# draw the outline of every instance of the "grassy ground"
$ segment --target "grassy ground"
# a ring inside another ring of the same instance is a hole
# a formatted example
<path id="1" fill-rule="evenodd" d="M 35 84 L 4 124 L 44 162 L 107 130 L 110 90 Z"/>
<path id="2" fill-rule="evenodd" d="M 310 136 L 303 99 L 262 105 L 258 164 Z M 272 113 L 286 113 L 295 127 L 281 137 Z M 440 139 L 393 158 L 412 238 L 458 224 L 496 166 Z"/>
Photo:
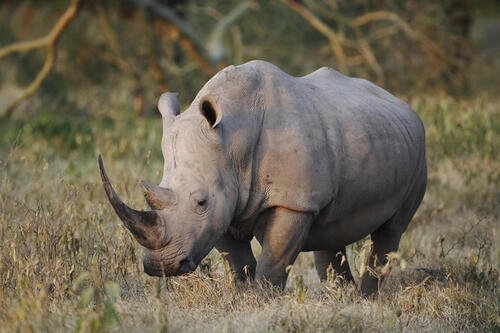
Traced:
<path id="1" fill-rule="evenodd" d="M 429 172 L 429 187 L 423 203 L 401 242 L 400 259 L 394 261 L 391 275 L 378 297 L 368 300 L 361 298 L 352 285 L 344 286 L 334 279 L 321 285 L 316 278 L 311 254 L 301 254 L 291 273 L 287 290 L 282 294 L 264 286 L 246 285 L 236 288 L 224 274 L 225 264 L 214 250 L 194 275 L 167 279 L 150 278 L 141 272 L 141 249 L 121 225 L 105 198 L 97 170 L 96 155 L 102 153 L 113 181 L 125 201 L 136 207 L 145 207 L 137 183 L 141 179 L 159 182 L 162 165 L 160 150 L 161 126 L 158 118 L 122 119 L 118 110 L 109 110 L 109 116 L 82 117 L 41 114 L 26 122 L 11 120 L 0 125 L 0 331 L 83 331 L 239 331 L 320 331 L 441 332 L 500 331 L 498 284 L 499 280 L 500 155 L 500 113 L 498 100 L 484 97 L 461 101 L 445 97 L 435 98 L 421 97 L 410 101 L 426 124 Z M 356 274 L 361 269 L 367 251 L 367 241 L 361 241 L 349 248 L 349 257 Z"/>

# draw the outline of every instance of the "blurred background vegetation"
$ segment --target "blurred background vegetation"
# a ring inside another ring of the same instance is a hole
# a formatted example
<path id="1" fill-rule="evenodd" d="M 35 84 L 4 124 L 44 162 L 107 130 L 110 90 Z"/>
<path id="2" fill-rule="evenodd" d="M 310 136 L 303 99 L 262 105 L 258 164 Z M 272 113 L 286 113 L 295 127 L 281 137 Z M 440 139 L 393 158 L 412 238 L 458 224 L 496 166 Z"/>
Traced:
<path id="1" fill-rule="evenodd" d="M 20 118 L 42 112 L 88 116 L 123 117 L 153 114 L 156 98 L 164 90 L 181 92 L 182 103 L 189 103 L 206 80 L 227 64 L 238 64 L 255 58 L 270 61 L 293 75 L 304 75 L 322 66 L 331 66 L 346 74 L 367 78 L 396 94 L 407 95 L 418 93 L 466 96 L 498 87 L 499 45 L 497 37 L 500 27 L 498 22 L 499 4 L 493 0 L 390 1 L 362 0 L 349 1 L 329 0 L 236 1 L 158 0 L 101 1 L 81 0 L 75 17 L 61 33 L 55 65 L 36 93 L 37 98 L 23 104 L 15 112 Z M 71 1 L 31 1 L 3 0 L 0 4 L 0 46 L 45 36 L 66 9 Z M 4 110 L 36 76 L 44 64 L 47 48 L 5 56 L 0 62 L 0 113 Z M 112 109 L 119 110 L 119 115 L 111 115 Z"/>
<path id="2" fill-rule="evenodd" d="M 388 1 L 366 0 L 345 1 L 333 0 L 288 0 L 258 1 L 138 0 L 116 1 L 78 0 L 58 1 L 2 0 L 0 4 L 0 62 L 0 122 L 1 138 L 4 143 L 12 143 L 22 130 L 24 134 L 34 132 L 52 138 L 66 148 L 93 150 L 82 143 L 94 141 L 93 129 L 96 125 L 111 126 L 155 114 L 156 98 L 164 91 L 178 91 L 183 105 L 187 105 L 206 81 L 227 64 L 239 64 L 252 59 L 262 59 L 272 62 L 294 76 L 304 75 L 322 66 L 331 66 L 346 74 L 369 79 L 399 96 L 449 95 L 461 98 L 482 95 L 495 95 L 499 90 L 500 45 L 498 41 L 500 5 L 495 0 Z M 72 6 L 74 14 L 51 44 L 5 52 L 13 44 L 51 36 L 49 32 Z M 26 96 L 26 87 L 33 88 L 34 96 Z"/>

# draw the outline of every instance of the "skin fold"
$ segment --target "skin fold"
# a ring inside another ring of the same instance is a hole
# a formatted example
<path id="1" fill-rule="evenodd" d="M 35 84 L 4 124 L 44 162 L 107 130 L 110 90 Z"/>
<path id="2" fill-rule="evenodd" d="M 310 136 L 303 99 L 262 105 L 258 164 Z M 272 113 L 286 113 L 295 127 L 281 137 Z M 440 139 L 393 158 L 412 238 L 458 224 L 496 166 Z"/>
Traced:
<path id="1" fill-rule="evenodd" d="M 287 269 L 301 251 L 314 251 L 317 271 L 321 279 L 325 280 L 330 266 L 347 281 L 354 281 L 344 254 L 346 246 L 369 235 L 373 243 L 367 271 L 361 278 L 361 293 L 368 295 L 376 291 L 384 277 L 379 268 L 387 262 L 386 254 L 398 249 L 400 239 L 422 200 L 426 188 L 425 133 L 418 115 L 406 104 L 384 90 L 365 80 L 347 77 L 332 69 L 324 67 L 304 77 L 292 77 L 273 65 L 263 61 L 252 61 L 239 66 L 230 66 L 221 71 L 206 83 L 189 107 L 181 114 L 176 93 L 166 93 L 161 96 L 158 105 L 163 124 L 162 151 L 164 159 L 163 177 L 159 186 L 143 183 L 145 197 L 152 210 L 145 212 L 132 211 L 114 193 L 100 161 L 105 189 L 116 212 L 135 237 L 145 248 L 144 270 L 151 275 L 178 275 L 194 270 L 202 259 L 214 247 L 226 255 L 237 279 L 262 278 L 281 288 L 286 285 Z M 255 237 L 262 246 L 261 256 L 256 261 L 250 247 L 250 241 Z"/>

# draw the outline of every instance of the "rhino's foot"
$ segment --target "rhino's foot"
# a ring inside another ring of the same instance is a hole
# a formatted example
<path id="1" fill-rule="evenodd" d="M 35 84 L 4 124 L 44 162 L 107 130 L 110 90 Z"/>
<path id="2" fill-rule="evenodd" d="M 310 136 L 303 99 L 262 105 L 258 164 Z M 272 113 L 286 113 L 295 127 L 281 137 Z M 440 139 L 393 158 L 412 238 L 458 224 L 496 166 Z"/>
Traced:
<path id="1" fill-rule="evenodd" d="M 354 280 L 347 259 L 345 246 L 343 248 L 331 251 L 314 251 L 315 262 L 315 266 L 319 277 L 321 281 L 326 281 L 334 275 L 331 273 L 336 273 L 344 282 L 349 283 L 354 283 Z"/>
<path id="2" fill-rule="evenodd" d="M 373 295 L 377 292 L 378 292 L 380 285 L 382 281 L 382 277 L 374 275 L 370 274 L 372 273 L 365 272 L 362 277 L 361 280 L 360 293 L 362 297 L 366 297 L 367 298 Z"/>
<path id="3" fill-rule="evenodd" d="M 256 261 L 251 249 L 250 242 L 248 241 L 241 241 L 236 239 L 228 232 L 221 237 L 216 245 L 216 249 L 228 260 L 235 282 L 240 282 L 254 279 L 255 275 Z"/>
<path id="4" fill-rule="evenodd" d="M 368 297 L 379 291 L 382 284 L 389 272 L 384 269 L 384 266 L 387 262 L 387 255 L 391 252 L 397 251 L 400 237 L 384 243 L 376 242 L 374 241 L 370 256 L 368 260 L 367 269 L 363 274 L 361 278 L 360 292 L 363 297 Z"/>
<path id="5" fill-rule="evenodd" d="M 372 246 L 371 252 L 368 258 L 367 269 L 362 276 L 360 290 L 362 295 L 366 297 L 371 295 L 378 291 L 386 276 L 389 272 L 383 269 L 388 260 L 387 255 L 391 252 L 397 252 L 401 236 L 404 230 L 401 226 L 394 223 L 394 219 L 389 221 L 371 234 Z"/>

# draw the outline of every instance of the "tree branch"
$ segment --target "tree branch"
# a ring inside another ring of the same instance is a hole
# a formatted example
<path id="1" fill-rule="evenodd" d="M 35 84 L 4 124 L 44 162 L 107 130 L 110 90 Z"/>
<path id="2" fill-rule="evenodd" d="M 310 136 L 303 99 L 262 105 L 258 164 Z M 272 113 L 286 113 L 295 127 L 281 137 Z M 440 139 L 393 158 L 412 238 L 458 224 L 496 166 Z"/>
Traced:
<path id="1" fill-rule="evenodd" d="M 306 7 L 300 3 L 293 0 L 282 0 L 282 2 L 295 11 L 310 23 L 313 28 L 314 28 L 328 39 L 330 43 L 332 51 L 337 61 L 337 65 L 339 69 L 343 72 L 347 70 L 344 50 L 342 45 L 343 39 L 334 31 L 326 24 L 322 21 L 310 11 Z"/>
<path id="2" fill-rule="evenodd" d="M 210 34 L 210 35 L 206 44 L 207 46 L 206 48 L 211 58 L 218 62 L 225 60 L 227 53 L 225 48 L 223 39 L 225 35 L 229 29 L 239 17 L 240 18 L 247 10 L 256 8 L 259 5 L 253 1 L 242 1 L 235 7 L 225 16 L 220 19 L 215 26 Z"/>
<path id="3" fill-rule="evenodd" d="M 56 46 L 59 39 L 67 26 L 75 17 L 78 11 L 80 0 L 72 0 L 69 6 L 56 23 L 48 35 L 34 40 L 14 43 L 0 49 L 0 59 L 12 53 L 19 52 L 26 52 L 32 50 L 47 47 L 47 55 L 43 66 L 34 79 L 23 91 L 20 95 L 7 105 L 1 117 L 6 118 L 10 117 L 15 108 L 25 99 L 32 95 L 39 87 L 40 85 L 50 72 L 56 60 L 57 53 Z"/>
<path id="4" fill-rule="evenodd" d="M 343 72 L 347 71 L 348 67 L 365 64 L 370 67 L 380 80 L 384 81 L 384 75 L 382 67 L 378 61 L 369 42 L 389 36 L 398 31 L 402 31 L 407 37 L 414 40 L 420 44 L 424 52 L 444 63 L 457 63 L 457 59 L 452 58 L 436 43 L 418 30 L 414 29 L 397 14 L 392 12 L 382 10 L 370 12 L 354 18 L 347 18 L 335 15 L 333 16 L 337 23 L 354 31 L 355 38 L 352 40 L 345 39 L 342 32 L 335 31 L 324 22 L 305 6 L 302 2 L 294 0 L 281 0 L 283 3 L 303 17 L 311 26 L 328 39 L 334 57 L 337 62 L 336 65 Z M 392 23 L 390 26 L 377 30 L 366 37 L 361 28 L 370 22 L 387 21 Z M 351 50 L 359 55 L 348 55 Z M 360 62 L 361 58 L 365 60 Z"/>
<path id="5" fill-rule="evenodd" d="M 181 18 L 174 12 L 170 9 L 154 0 L 133 0 L 140 8 L 152 10 L 151 12 L 169 22 L 179 32 L 181 44 L 191 58 L 192 57 L 200 66 L 200 67 L 206 74 L 211 75 L 215 73 L 219 65 L 210 56 L 206 50 L 202 42 L 189 24 Z"/>
<path id="6" fill-rule="evenodd" d="M 415 30 L 398 15 L 396 13 L 385 11 L 375 11 L 360 16 L 352 20 L 350 23 L 352 26 L 359 27 L 367 24 L 374 21 L 380 21 L 384 20 L 393 22 L 395 24 L 408 36 L 413 39 L 418 40 L 426 47 L 431 50 L 437 55 L 444 58 L 444 51 L 435 43 L 426 36 Z"/>

